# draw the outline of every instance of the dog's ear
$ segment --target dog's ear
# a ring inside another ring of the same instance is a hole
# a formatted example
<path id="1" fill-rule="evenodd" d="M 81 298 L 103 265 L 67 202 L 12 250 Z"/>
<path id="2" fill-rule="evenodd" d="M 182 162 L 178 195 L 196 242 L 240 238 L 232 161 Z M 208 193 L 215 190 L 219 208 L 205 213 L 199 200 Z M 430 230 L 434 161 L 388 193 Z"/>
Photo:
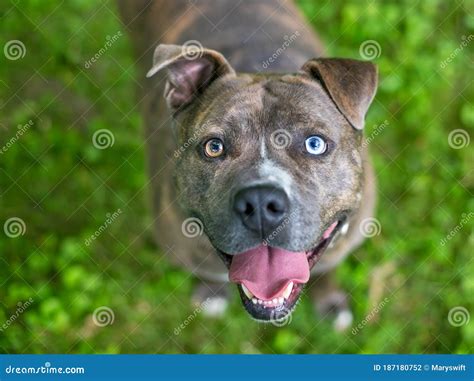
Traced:
<path id="1" fill-rule="evenodd" d="M 167 69 L 167 81 L 164 95 L 168 105 L 171 109 L 175 111 L 188 104 L 199 94 L 217 78 L 227 74 L 234 75 L 235 71 L 223 56 L 223 55 L 216 51 L 197 47 L 160 44 L 155 50 L 153 60 L 153 66 L 147 74 L 148 78 L 152 76 L 163 69 Z"/>
<path id="2" fill-rule="evenodd" d="M 302 70 L 321 83 L 339 110 L 345 117 L 353 127 L 359 130 L 363 129 L 365 115 L 375 95 L 378 81 L 378 73 L 377 66 L 369 62 L 349 59 L 329 58 L 310 59 L 303 65 Z"/>

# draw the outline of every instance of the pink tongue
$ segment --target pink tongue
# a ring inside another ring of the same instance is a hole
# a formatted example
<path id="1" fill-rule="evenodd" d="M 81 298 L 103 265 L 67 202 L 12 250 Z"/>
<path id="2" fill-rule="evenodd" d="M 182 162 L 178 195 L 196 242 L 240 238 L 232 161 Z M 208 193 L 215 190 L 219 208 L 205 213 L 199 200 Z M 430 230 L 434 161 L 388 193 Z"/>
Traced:
<path id="1" fill-rule="evenodd" d="M 253 295 L 262 300 L 269 300 L 281 294 L 290 281 L 301 283 L 305 283 L 309 280 L 310 272 L 308 261 L 305 252 L 292 252 L 277 248 L 273 248 L 263 245 L 234 256 L 231 265 L 229 275 L 231 281 L 237 283 L 243 283 Z"/>

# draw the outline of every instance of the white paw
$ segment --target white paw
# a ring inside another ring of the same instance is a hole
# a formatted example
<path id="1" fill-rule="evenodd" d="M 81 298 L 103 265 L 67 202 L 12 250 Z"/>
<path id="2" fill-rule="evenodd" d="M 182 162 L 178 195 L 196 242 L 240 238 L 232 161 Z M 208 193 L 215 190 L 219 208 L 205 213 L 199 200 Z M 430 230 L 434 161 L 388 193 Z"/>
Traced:
<path id="1" fill-rule="evenodd" d="M 352 324 L 353 320 L 353 315 L 351 311 L 347 309 L 341 310 L 343 311 L 338 312 L 334 321 L 333 324 L 334 329 L 339 332 L 343 332 L 347 330 Z"/>
<path id="2" fill-rule="evenodd" d="M 209 317 L 219 317 L 223 316 L 227 309 L 228 305 L 228 301 L 225 297 L 219 296 L 214 296 L 216 297 L 211 297 L 205 300 L 202 304 L 202 312 L 204 316 Z"/>

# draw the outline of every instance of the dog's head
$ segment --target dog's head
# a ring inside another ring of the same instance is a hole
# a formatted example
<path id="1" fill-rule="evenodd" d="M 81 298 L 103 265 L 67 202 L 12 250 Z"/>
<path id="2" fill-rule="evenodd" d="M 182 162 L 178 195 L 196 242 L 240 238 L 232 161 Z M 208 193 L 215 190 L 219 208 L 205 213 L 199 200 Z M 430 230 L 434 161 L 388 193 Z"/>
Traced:
<path id="1" fill-rule="evenodd" d="M 178 151 L 175 181 L 180 204 L 189 215 L 200 219 L 211 242 L 230 270 L 230 279 L 238 285 L 245 308 L 256 319 L 269 320 L 276 316 L 280 318 L 294 307 L 304 284 L 308 281 L 311 269 L 336 233 L 360 206 L 360 196 L 363 180 L 362 151 L 362 131 L 365 114 L 375 94 L 377 83 L 377 69 L 372 63 L 346 59 L 311 59 L 297 72 L 289 74 L 237 74 L 220 53 L 207 49 L 190 52 L 176 45 L 160 45 L 156 50 L 150 76 L 163 69 L 167 71 L 165 97 L 176 124 L 179 145 L 187 148 Z"/>

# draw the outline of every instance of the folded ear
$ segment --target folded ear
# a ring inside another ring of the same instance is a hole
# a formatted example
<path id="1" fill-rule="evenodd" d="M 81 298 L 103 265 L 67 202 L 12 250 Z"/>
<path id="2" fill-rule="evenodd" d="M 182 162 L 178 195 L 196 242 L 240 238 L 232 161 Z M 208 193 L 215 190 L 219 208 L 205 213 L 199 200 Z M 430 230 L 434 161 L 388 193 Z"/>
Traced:
<path id="1" fill-rule="evenodd" d="M 311 59 L 303 65 L 302 70 L 306 72 L 321 83 L 340 111 L 354 128 L 359 130 L 363 129 L 365 115 L 375 95 L 378 81 L 378 73 L 377 66 L 369 62 L 349 59 L 329 58 Z"/>
<path id="2" fill-rule="evenodd" d="M 153 66 L 147 74 L 148 78 L 152 76 L 163 69 L 167 69 L 167 81 L 164 95 L 168 105 L 171 109 L 176 110 L 188 104 L 218 77 L 228 74 L 234 75 L 236 73 L 225 58 L 218 52 L 213 50 L 195 47 L 161 44 L 155 49 L 153 60 Z"/>

